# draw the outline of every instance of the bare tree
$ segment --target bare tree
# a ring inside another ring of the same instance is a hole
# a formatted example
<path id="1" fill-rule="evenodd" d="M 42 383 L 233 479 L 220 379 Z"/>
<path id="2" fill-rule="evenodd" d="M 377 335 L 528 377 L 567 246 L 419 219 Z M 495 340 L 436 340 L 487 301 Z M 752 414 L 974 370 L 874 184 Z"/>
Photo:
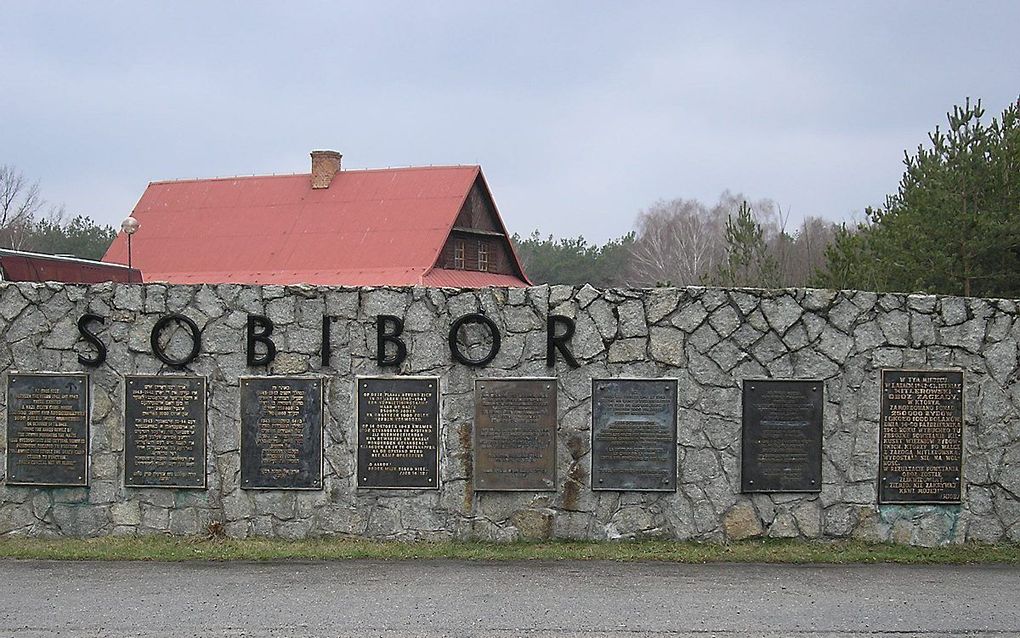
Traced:
<path id="1" fill-rule="evenodd" d="M 636 222 L 637 232 L 631 251 L 629 280 L 638 285 L 696 285 L 717 280 L 717 275 L 727 258 L 727 225 L 737 218 L 744 203 L 749 207 L 754 225 L 759 228 L 768 254 L 761 257 L 774 261 L 778 268 L 778 286 L 802 286 L 808 284 L 817 268 L 824 264 L 826 248 L 834 236 L 834 224 L 818 218 L 807 217 L 796 231 L 788 231 L 792 211 L 767 198 L 749 202 L 742 194 L 724 191 L 715 204 L 707 205 L 696 200 L 679 199 L 657 202 L 639 214 Z"/>
<path id="2" fill-rule="evenodd" d="M 10 248 L 21 248 L 37 215 L 43 208 L 45 203 L 40 194 L 38 183 L 30 183 L 18 169 L 8 165 L 0 165 L 0 246 Z"/>
<path id="3" fill-rule="evenodd" d="M 678 199 L 670 201 L 660 201 L 639 214 L 637 221 L 637 236 L 632 251 L 633 279 L 645 285 L 669 282 L 674 285 L 696 284 L 703 273 L 713 268 L 720 254 L 718 241 L 721 221 L 699 201 Z"/>
<path id="4" fill-rule="evenodd" d="M 802 223 L 794 238 L 794 249 L 791 253 L 791 258 L 784 273 L 788 285 L 797 286 L 805 286 L 809 284 L 818 270 L 824 267 L 826 260 L 826 251 L 828 247 L 834 240 L 838 224 L 816 217 L 806 217 Z"/>
<path id="5" fill-rule="evenodd" d="M 631 265 L 633 272 L 630 279 L 639 284 L 652 285 L 667 283 L 674 285 L 699 285 L 715 273 L 726 254 L 725 228 L 727 220 L 736 215 L 745 199 L 742 195 L 724 191 L 717 202 L 710 206 L 696 200 L 678 199 L 658 202 L 639 214 L 636 222 L 637 234 L 632 250 Z M 765 231 L 766 237 L 770 239 L 776 234 L 778 216 L 774 202 L 764 199 L 752 203 L 756 221 Z"/>

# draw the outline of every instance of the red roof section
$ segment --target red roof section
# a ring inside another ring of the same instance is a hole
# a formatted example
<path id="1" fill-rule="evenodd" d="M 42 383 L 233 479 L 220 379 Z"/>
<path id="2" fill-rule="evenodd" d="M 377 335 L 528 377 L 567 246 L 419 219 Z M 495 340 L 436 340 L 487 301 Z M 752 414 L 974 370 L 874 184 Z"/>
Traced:
<path id="1" fill-rule="evenodd" d="M 525 284 L 517 277 L 510 275 L 494 273 L 463 270 L 441 269 L 437 268 L 431 270 L 424 275 L 420 284 L 431 287 L 474 288 L 493 286 L 520 287 Z"/>
<path id="2" fill-rule="evenodd" d="M 524 286 L 525 279 L 492 273 L 455 271 L 457 278 L 432 271 L 475 179 L 483 180 L 479 166 L 455 166 L 346 171 L 338 171 L 328 189 L 311 189 L 310 174 L 151 182 L 132 213 L 141 226 L 132 239 L 132 265 L 141 270 L 146 281 L 178 283 L 230 283 L 351 285 Z M 127 237 L 119 232 L 102 261 L 127 263 Z"/>
<path id="3" fill-rule="evenodd" d="M 129 268 L 125 265 L 106 263 L 72 257 L 14 250 L 0 249 L 0 279 L 7 281 L 51 281 L 92 284 L 110 281 L 124 283 L 142 283 L 142 276 L 137 268 Z"/>

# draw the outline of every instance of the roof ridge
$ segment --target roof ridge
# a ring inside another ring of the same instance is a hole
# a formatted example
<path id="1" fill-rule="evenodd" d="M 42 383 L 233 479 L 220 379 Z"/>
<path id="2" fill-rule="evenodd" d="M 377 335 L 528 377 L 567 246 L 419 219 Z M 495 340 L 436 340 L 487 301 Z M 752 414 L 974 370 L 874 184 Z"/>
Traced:
<path id="1" fill-rule="evenodd" d="M 310 177 L 311 173 L 277 173 L 257 175 L 255 174 L 247 175 L 219 176 L 207 178 L 179 178 L 151 181 L 150 185 L 237 180 L 248 179 L 259 179 L 305 177 Z M 391 172 L 417 170 L 479 169 L 479 164 L 449 164 L 451 165 L 399 166 L 380 168 L 343 168 L 339 174 L 348 173 Z"/>

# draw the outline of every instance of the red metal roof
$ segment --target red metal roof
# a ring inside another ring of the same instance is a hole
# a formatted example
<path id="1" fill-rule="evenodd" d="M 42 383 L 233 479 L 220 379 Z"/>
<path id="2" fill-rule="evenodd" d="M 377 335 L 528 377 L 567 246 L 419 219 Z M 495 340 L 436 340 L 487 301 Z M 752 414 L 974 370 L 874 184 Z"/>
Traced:
<path id="1" fill-rule="evenodd" d="M 494 286 L 520 287 L 524 285 L 520 278 L 510 275 L 494 273 L 462 270 L 441 269 L 437 268 L 431 270 L 424 275 L 420 284 L 431 287 L 474 288 Z"/>
<path id="2" fill-rule="evenodd" d="M 526 285 L 525 279 L 492 273 L 460 273 L 460 279 L 430 274 L 469 191 L 481 174 L 479 166 L 457 166 L 345 171 L 338 172 L 328 189 L 312 189 L 309 174 L 156 182 L 150 184 L 132 213 L 141 226 L 132 239 L 132 265 L 141 270 L 146 280 L 176 283 L 227 283 L 367 285 L 465 285 L 438 281 L 474 281 L 470 286 Z M 108 262 L 127 263 L 127 237 L 120 232 L 102 260 Z"/>

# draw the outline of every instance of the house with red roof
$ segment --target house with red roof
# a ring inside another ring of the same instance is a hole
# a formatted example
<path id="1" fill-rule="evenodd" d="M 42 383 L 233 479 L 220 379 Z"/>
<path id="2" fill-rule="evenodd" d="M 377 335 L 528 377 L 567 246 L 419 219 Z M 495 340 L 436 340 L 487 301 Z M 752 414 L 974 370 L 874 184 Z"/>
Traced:
<path id="1" fill-rule="evenodd" d="M 414 167 L 343 171 L 339 152 L 313 151 L 311 174 L 280 175 L 151 182 L 131 214 L 141 225 L 131 237 L 131 265 L 141 271 L 145 281 L 187 284 L 204 283 L 363 285 L 421 285 L 435 287 L 525 286 L 530 285 L 479 166 Z M 122 264 L 128 263 L 128 236 L 120 232 L 106 253 L 103 262 Z"/>

